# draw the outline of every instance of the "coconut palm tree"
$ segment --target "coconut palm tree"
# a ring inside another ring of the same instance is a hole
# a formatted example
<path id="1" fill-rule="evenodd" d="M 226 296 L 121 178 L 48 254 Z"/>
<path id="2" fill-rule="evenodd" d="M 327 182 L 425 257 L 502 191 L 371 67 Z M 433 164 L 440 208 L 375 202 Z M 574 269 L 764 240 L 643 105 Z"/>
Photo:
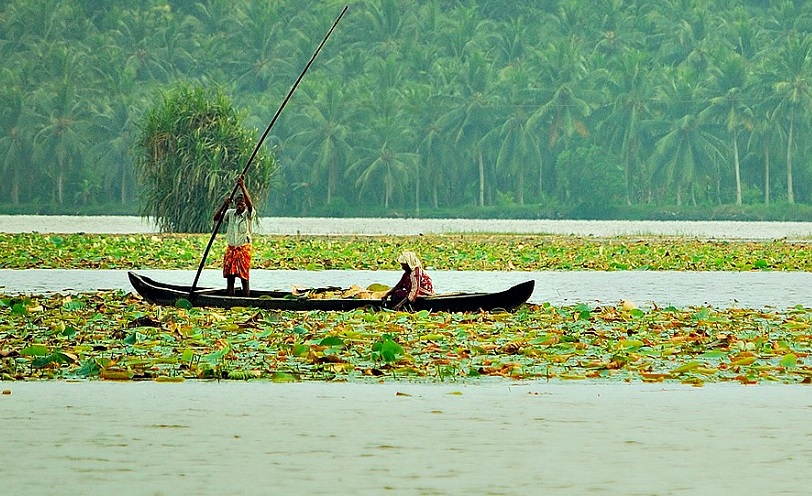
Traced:
<path id="1" fill-rule="evenodd" d="M 787 200 L 790 204 L 795 203 L 793 171 L 793 166 L 798 142 L 806 142 L 810 129 L 809 114 L 812 109 L 812 53 L 812 36 L 808 35 L 791 36 L 779 51 L 778 56 L 773 60 L 775 81 L 771 88 L 775 96 L 775 106 L 772 110 L 773 118 L 786 130 L 786 166 Z"/>
<path id="2" fill-rule="evenodd" d="M 140 116 L 136 111 L 133 103 L 124 99 L 110 99 L 110 100 L 98 102 L 94 109 L 92 120 L 93 134 L 99 138 L 89 146 L 88 157 L 92 159 L 93 176 L 101 182 L 102 189 L 109 199 L 125 204 L 136 198 L 135 175 L 133 159 L 130 153 L 135 140 L 136 122 Z"/>
<path id="3" fill-rule="evenodd" d="M 77 89 L 67 80 L 57 81 L 52 93 L 44 89 L 35 92 L 34 97 L 39 125 L 39 129 L 34 137 L 34 158 L 38 163 L 42 163 L 47 174 L 52 181 L 51 199 L 55 204 L 64 205 L 66 181 L 77 177 L 82 166 L 86 164 L 84 159 L 89 142 L 87 130 L 90 124 L 89 117 L 88 101 L 77 97 Z"/>
<path id="4" fill-rule="evenodd" d="M 24 97 L 20 86 L 8 86 L 0 89 L 0 169 L 3 174 L 5 184 L 4 190 L 7 186 L 10 201 L 14 204 L 19 204 L 21 200 L 21 192 L 25 186 L 24 181 L 32 177 L 30 157 L 31 151 L 31 144 L 24 120 Z M 12 81 L 10 70 L 4 70 L 6 81 Z"/>
<path id="5" fill-rule="evenodd" d="M 698 77 L 685 69 L 671 69 L 665 71 L 663 81 L 658 87 L 658 102 L 666 111 L 658 125 L 664 131 L 657 139 L 654 152 L 650 159 L 654 166 L 655 176 L 664 187 L 673 187 L 677 206 L 683 204 L 683 198 L 686 193 L 691 194 L 691 203 L 696 204 L 696 193 L 701 182 L 706 179 L 716 177 L 718 183 L 718 175 L 708 169 L 710 165 L 716 164 L 722 155 L 723 143 L 699 116 L 699 101 L 697 96 L 703 93 Z"/>
<path id="6" fill-rule="evenodd" d="M 712 69 L 713 77 L 710 90 L 712 95 L 708 101 L 708 106 L 699 113 L 700 120 L 706 122 L 715 121 L 722 125 L 729 134 L 730 142 L 730 154 L 733 162 L 735 182 L 735 197 L 736 205 L 742 205 L 742 182 L 741 178 L 739 144 L 741 133 L 752 128 L 752 119 L 753 113 L 748 103 L 752 100 L 748 91 L 748 71 L 743 58 L 734 52 L 722 51 L 720 55 L 722 59 Z"/>
<path id="7" fill-rule="evenodd" d="M 494 114 L 494 122 L 498 124 L 483 137 L 482 145 L 497 150 L 495 166 L 497 171 L 504 171 L 510 178 L 515 187 L 515 200 L 519 205 L 524 205 L 525 179 L 533 164 L 541 162 L 540 147 L 535 130 L 528 124 L 531 114 L 533 93 L 530 89 L 531 76 L 525 65 L 516 64 L 503 70 L 497 85 L 501 90 L 497 89 L 498 94 L 502 95 L 497 102 Z"/>
<path id="8" fill-rule="evenodd" d="M 288 138 L 290 144 L 299 150 L 290 166 L 310 172 L 296 175 L 302 178 L 299 182 L 309 184 L 319 191 L 323 191 L 324 203 L 330 204 L 339 187 L 339 182 L 342 175 L 340 167 L 347 162 L 351 149 L 348 139 L 352 120 L 353 107 L 347 104 L 342 85 L 339 81 L 319 79 L 316 81 L 312 80 L 301 88 L 299 98 L 304 100 L 293 118 L 285 120 L 294 128 Z"/>
<path id="9" fill-rule="evenodd" d="M 379 95 L 369 96 L 361 111 L 361 118 L 367 125 L 359 132 L 353 147 L 355 157 L 344 175 L 354 179 L 360 200 L 367 194 L 380 200 L 385 208 L 389 208 L 394 200 L 402 200 L 416 169 L 419 157 L 415 151 L 415 139 L 409 118 L 402 110 L 397 92 L 391 90 Z"/>
<path id="10" fill-rule="evenodd" d="M 544 150 L 544 154 L 550 157 L 550 171 L 554 170 L 555 157 L 563 149 L 567 147 L 575 135 L 586 136 L 591 132 L 586 128 L 587 118 L 591 112 L 591 106 L 588 99 L 588 87 L 585 81 L 588 71 L 581 44 L 577 39 L 571 38 L 552 43 L 537 52 L 534 63 L 540 77 L 535 85 L 537 106 L 532 112 L 526 126 L 538 133 L 540 143 Z M 543 173 L 539 177 L 541 191 Z"/>
<path id="11" fill-rule="evenodd" d="M 475 52 L 457 67 L 462 76 L 453 84 L 448 87 L 454 92 L 446 98 L 447 110 L 440 120 L 440 125 L 451 138 L 458 151 L 458 163 L 474 166 L 478 180 L 477 197 L 477 205 L 484 206 L 487 181 L 488 176 L 485 165 L 485 156 L 481 147 L 483 138 L 493 128 L 494 120 L 493 110 L 498 100 L 491 87 L 493 79 L 491 65 L 479 52 Z"/>
<path id="12" fill-rule="evenodd" d="M 602 136 L 611 148 L 623 159 L 625 183 L 625 200 L 628 205 L 641 201 L 642 183 L 647 174 L 642 170 L 645 160 L 641 159 L 650 134 L 646 123 L 652 119 L 650 104 L 652 97 L 653 86 L 650 80 L 649 54 L 639 50 L 630 50 L 611 60 L 603 80 L 609 102 L 594 112 L 593 118 Z"/>

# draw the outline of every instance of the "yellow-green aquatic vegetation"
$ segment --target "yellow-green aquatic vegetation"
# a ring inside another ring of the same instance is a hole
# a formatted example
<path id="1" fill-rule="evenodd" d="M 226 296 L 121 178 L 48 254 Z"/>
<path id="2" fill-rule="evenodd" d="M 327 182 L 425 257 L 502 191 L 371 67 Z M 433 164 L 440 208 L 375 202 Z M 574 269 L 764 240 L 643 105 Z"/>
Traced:
<path id="1" fill-rule="evenodd" d="M 747 271 L 755 270 L 812 271 L 812 241 L 771 241 L 767 242 L 721 241 L 660 237 L 650 238 L 628 237 L 602 238 L 541 235 L 492 235 L 458 234 L 422 236 L 254 236 L 253 259 L 255 268 L 317 270 L 330 269 L 397 270 L 396 258 L 400 251 L 407 248 L 418 252 L 425 265 L 431 269 L 500 271 L 505 270 L 539 271 L 544 270 L 658 270 Z M 197 267 L 210 235 L 151 235 L 48 234 L 26 233 L 22 234 L 0 234 L 0 267 L 10 269 L 42 268 L 109 269 L 193 269 Z M 221 235 L 216 239 L 206 263 L 209 268 L 218 268 L 225 241 Z"/>
<path id="2" fill-rule="evenodd" d="M 148 304 L 136 296 L 116 290 L 74 295 L 0 296 L 0 377 L 4 380 L 71 378 L 174 381 L 204 378 L 286 381 L 328 380 L 333 381 L 406 380 L 430 382 L 474 380 L 487 376 L 523 380 L 677 381 L 694 384 L 722 381 L 804 383 L 812 382 L 812 309 L 800 307 L 767 310 L 707 307 L 632 309 L 617 307 L 526 305 L 514 313 L 479 314 L 376 312 L 361 310 L 350 312 L 291 312 L 238 309 L 231 310 L 160 307 Z"/>

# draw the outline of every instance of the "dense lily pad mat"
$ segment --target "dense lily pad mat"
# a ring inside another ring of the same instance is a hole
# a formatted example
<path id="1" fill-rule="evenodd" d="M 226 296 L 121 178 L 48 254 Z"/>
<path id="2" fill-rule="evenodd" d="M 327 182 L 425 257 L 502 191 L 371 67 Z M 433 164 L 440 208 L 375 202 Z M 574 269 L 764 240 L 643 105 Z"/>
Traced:
<path id="1" fill-rule="evenodd" d="M 418 252 L 428 268 L 447 270 L 677 270 L 722 271 L 774 270 L 789 271 L 812 271 L 812 241 L 776 241 L 764 242 L 714 241 L 685 238 L 651 238 L 629 237 L 603 238 L 538 235 L 458 235 L 420 236 L 256 236 L 253 245 L 253 266 L 257 268 L 318 270 L 322 269 L 397 270 L 396 257 L 401 250 L 410 249 Z M 0 234 L 0 267 L 8 269 L 44 268 L 161 269 L 196 269 L 211 235 L 128 235 L 70 234 L 60 235 L 27 233 L 23 234 Z M 207 268 L 218 268 L 224 248 L 223 236 L 218 236 L 207 259 Z"/>
<path id="2" fill-rule="evenodd" d="M 612 381 L 677 381 L 698 384 L 717 381 L 808 383 L 812 380 L 812 309 L 799 307 L 784 310 L 716 309 L 706 307 L 633 309 L 608 307 L 528 305 L 511 314 L 445 314 L 353 311 L 296 313 L 247 309 L 220 310 L 155 307 L 133 295 L 118 291 L 106 291 L 92 294 L 15 297 L 0 295 L 0 377 L 4 380 L 75 378 L 173 381 L 197 378 L 244 379 L 260 378 L 278 381 L 337 380 L 355 381 L 376 380 L 454 381 L 487 375 L 517 379 L 600 379 Z"/>

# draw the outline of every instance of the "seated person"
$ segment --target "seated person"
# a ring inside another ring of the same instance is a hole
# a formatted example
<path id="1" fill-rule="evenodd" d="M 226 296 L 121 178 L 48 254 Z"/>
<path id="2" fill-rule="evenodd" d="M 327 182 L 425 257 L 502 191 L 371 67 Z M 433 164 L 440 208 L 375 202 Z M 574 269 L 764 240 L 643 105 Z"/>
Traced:
<path id="1" fill-rule="evenodd" d="M 383 296 L 382 301 L 385 302 L 389 300 L 396 303 L 393 307 L 396 311 L 407 303 L 414 302 L 417 297 L 434 295 L 433 285 L 431 279 L 422 266 L 420 261 L 414 252 L 410 251 L 404 251 L 399 256 L 397 261 L 402 266 L 404 273 L 399 282 L 393 287 Z"/>

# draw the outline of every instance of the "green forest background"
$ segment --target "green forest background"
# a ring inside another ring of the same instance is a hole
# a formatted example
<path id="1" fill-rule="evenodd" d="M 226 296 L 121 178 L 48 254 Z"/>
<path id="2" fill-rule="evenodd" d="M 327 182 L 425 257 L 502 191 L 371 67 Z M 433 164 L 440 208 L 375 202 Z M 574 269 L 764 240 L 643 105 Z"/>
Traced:
<path id="1" fill-rule="evenodd" d="M 537 218 L 713 218 L 807 220 L 812 218 L 812 1 L 663 0 L 659 1 L 588 0 L 426 1 L 365 0 L 349 2 L 349 10 L 292 97 L 266 142 L 280 166 L 259 214 L 266 216 L 436 216 Z M 7 213 L 137 213 L 138 192 L 131 151 L 142 117 L 176 82 L 222 88 L 260 135 L 345 3 L 333 1 L 1 0 L 0 5 L 0 172 L 0 211 Z"/>

